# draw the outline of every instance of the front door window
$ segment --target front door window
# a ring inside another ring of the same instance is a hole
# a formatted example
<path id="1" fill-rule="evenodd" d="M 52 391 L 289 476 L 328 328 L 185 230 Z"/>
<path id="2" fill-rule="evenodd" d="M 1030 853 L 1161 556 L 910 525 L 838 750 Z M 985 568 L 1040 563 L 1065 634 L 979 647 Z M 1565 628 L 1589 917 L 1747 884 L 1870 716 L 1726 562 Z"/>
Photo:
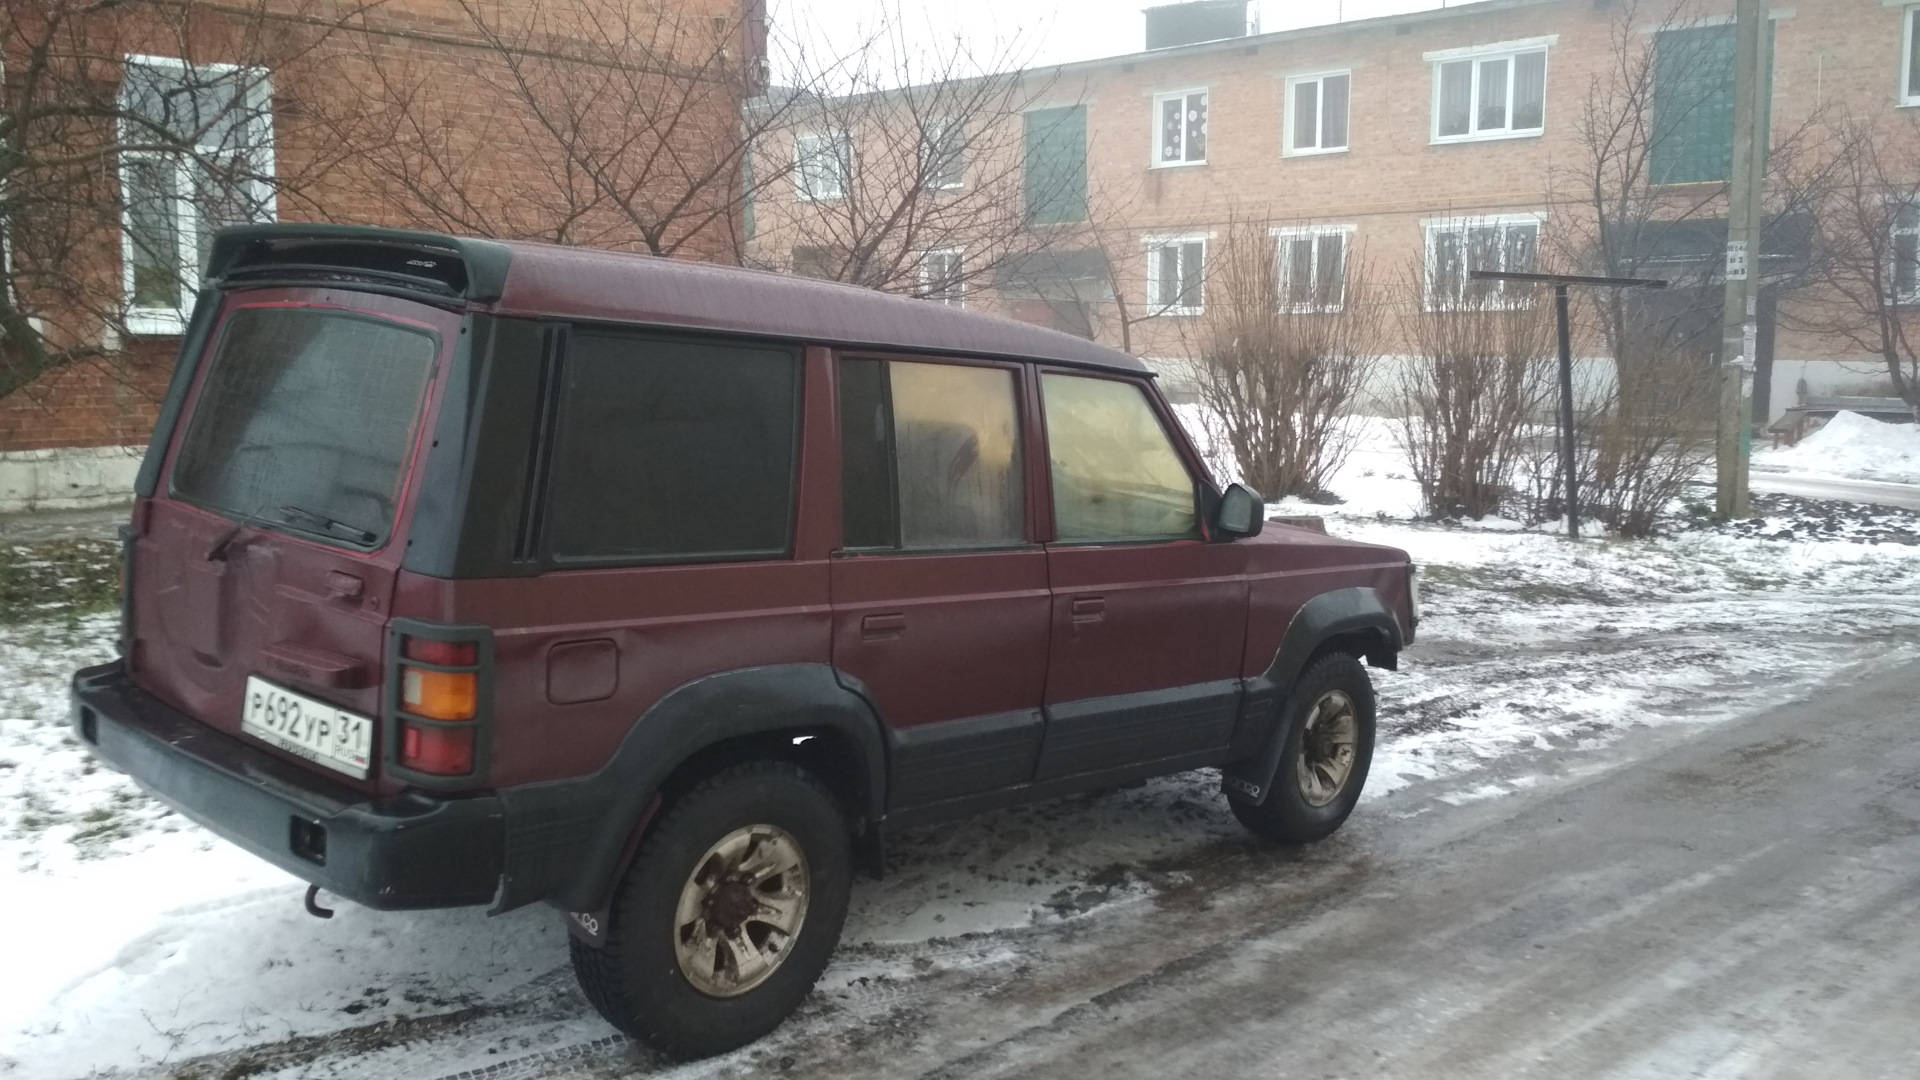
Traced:
<path id="1" fill-rule="evenodd" d="M 1195 484 L 1141 387 L 1130 382 L 1055 373 L 1042 376 L 1057 539 L 1070 543 L 1132 542 L 1196 538 L 1199 534 Z"/>

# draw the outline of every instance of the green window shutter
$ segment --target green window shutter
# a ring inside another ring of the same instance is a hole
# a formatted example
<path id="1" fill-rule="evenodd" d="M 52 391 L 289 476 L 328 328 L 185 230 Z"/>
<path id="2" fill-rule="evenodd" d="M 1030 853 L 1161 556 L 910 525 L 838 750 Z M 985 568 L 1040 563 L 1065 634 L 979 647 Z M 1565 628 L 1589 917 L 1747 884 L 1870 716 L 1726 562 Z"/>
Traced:
<path id="1" fill-rule="evenodd" d="M 1649 180 L 1655 184 L 1726 182 L 1731 174 L 1737 30 L 1732 24 L 1661 31 L 1655 40 L 1654 89 L 1649 155 Z M 1771 88 L 1773 27 L 1770 19 L 1767 26 L 1767 86 Z"/>
<path id="2" fill-rule="evenodd" d="M 1087 210 L 1086 115 L 1084 105 L 1033 111 L 1025 115 L 1025 201 L 1029 220 L 1035 224 L 1055 224 L 1085 221 Z"/>

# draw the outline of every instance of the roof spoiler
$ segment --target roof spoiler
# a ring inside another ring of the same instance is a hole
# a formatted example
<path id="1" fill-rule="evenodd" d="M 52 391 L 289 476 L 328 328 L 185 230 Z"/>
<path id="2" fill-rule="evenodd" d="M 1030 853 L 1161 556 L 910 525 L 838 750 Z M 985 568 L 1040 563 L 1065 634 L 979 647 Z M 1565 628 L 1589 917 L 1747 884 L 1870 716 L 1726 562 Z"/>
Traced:
<path id="1" fill-rule="evenodd" d="M 317 279 L 355 282 L 445 300 L 492 302 L 501 298 L 512 254 L 505 245 L 489 241 L 452 237 L 441 234 L 362 226 L 281 224 L 235 226 L 219 230 L 213 241 L 206 279 L 221 286 Z"/>

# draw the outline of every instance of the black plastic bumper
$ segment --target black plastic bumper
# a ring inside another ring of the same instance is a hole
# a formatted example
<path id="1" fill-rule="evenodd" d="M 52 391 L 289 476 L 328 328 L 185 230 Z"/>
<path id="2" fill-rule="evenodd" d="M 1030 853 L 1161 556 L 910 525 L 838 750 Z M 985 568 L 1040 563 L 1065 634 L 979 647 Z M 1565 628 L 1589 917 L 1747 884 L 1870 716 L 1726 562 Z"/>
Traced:
<path id="1" fill-rule="evenodd" d="M 376 799 L 287 762 L 191 718 L 136 686 L 117 662 L 76 672 L 72 687 L 72 717 L 77 735 L 96 755 L 128 774 L 143 788 L 195 822 L 330 893 L 379 910 L 485 905 L 496 897 L 502 869 L 504 828 L 500 801 L 494 797 L 434 798 L 419 794 Z"/>

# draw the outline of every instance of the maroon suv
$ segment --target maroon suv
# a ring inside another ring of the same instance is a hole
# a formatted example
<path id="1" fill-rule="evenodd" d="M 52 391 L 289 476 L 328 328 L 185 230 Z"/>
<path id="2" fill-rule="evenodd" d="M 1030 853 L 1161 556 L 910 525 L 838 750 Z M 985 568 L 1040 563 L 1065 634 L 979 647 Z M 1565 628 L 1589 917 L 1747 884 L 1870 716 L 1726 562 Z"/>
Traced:
<path id="1" fill-rule="evenodd" d="M 643 257 L 364 228 L 264 225 L 221 232 L 139 480 L 126 546 L 122 659 L 75 675 L 74 724 L 85 743 L 182 813 L 330 893 L 381 909 L 546 903 L 568 913 L 573 961 L 587 996 L 620 1029 L 677 1055 L 713 1054 L 769 1032 L 807 993 L 836 945 L 856 864 L 878 874 L 886 832 L 1196 767 L 1222 767 L 1231 808 L 1256 833 L 1294 843 L 1337 829 L 1357 800 L 1371 758 L 1375 705 L 1362 659 L 1390 668 L 1413 634 L 1417 598 L 1406 554 L 1264 522 L 1260 499 L 1240 485 L 1218 488 L 1139 361 L 1081 339 L 937 305 L 789 277 Z"/>

